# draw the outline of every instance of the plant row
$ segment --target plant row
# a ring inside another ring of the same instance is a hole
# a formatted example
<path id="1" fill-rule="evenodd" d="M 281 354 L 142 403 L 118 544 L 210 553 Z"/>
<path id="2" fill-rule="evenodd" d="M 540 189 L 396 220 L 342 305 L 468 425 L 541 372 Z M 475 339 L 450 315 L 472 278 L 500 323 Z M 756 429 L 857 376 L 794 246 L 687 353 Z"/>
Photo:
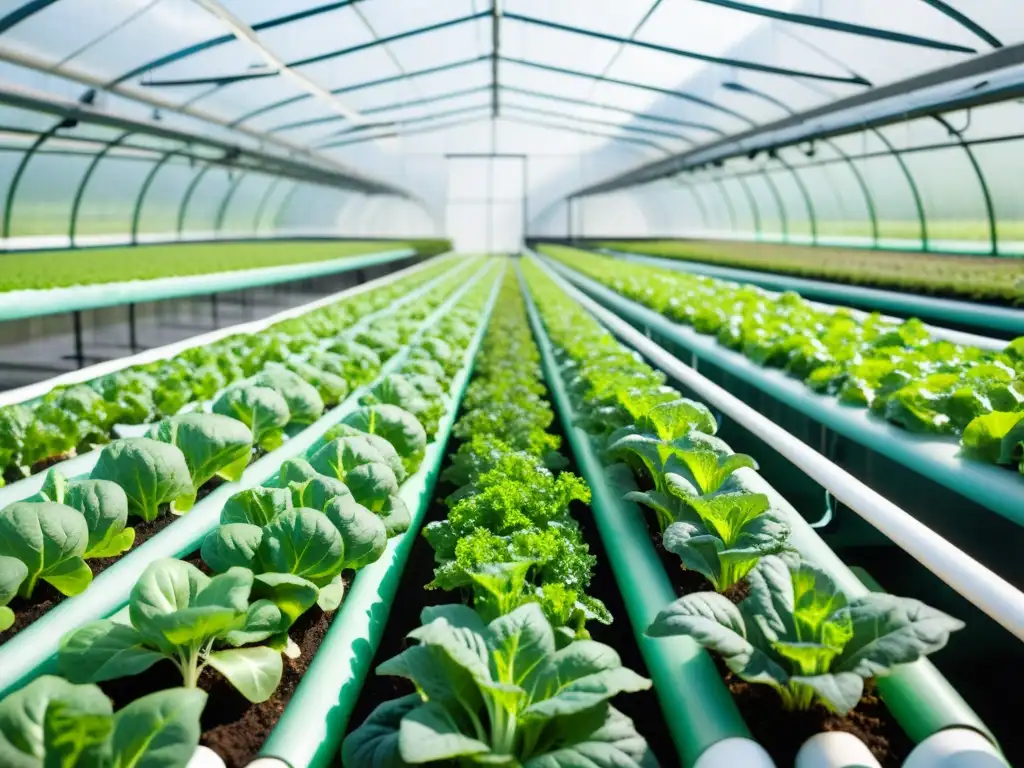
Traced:
<path id="1" fill-rule="evenodd" d="M 636 353 L 621 344 L 531 261 L 523 269 L 551 341 L 578 420 L 608 464 L 628 467 L 638 487 L 624 497 L 648 507 L 665 550 L 679 557 L 682 569 L 702 575 L 709 589 L 692 590 L 692 579 L 682 585 L 685 596 L 666 606 L 646 632 L 653 637 L 685 635 L 719 655 L 733 674 L 750 684 L 772 686 L 786 709 L 806 710 L 817 704 L 844 716 L 860 702 L 866 681 L 942 648 L 950 634 L 963 624 L 915 600 L 880 594 L 848 598 L 825 571 L 803 558 L 790 542 L 793 521 L 764 494 L 749 491 L 743 475 L 758 468 L 753 458 L 735 453 L 716 434 L 718 423 L 705 405 L 683 397 Z"/>
<path id="2" fill-rule="evenodd" d="M 308 380 L 318 391 L 318 397 L 307 402 L 293 401 L 296 413 L 291 415 L 279 397 L 258 401 L 267 418 L 256 419 L 257 440 L 271 445 L 280 438 L 281 428 L 291 422 L 310 422 L 324 405 L 339 402 L 348 392 L 350 382 L 358 383 L 381 362 L 372 343 L 386 341 L 381 332 L 368 329 L 353 339 L 337 340 L 336 332 L 368 314 L 384 308 L 417 286 L 435 278 L 453 266 L 449 260 L 443 260 L 388 285 L 274 324 L 258 333 L 235 334 L 206 345 L 192 347 L 166 359 L 124 369 L 79 384 L 57 387 L 36 401 L 0 407 L 0 483 L 16 481 L 61 460 L 87 452 L 116 438 L 116 426 L 147 424 L 207 401 L 230 384 L 252 377 L 274 362 Z M 222 411 L 251 410 L 258 405 L 236 395 L 220 404 Z"/>
<path id="3" fill-rule="evenodd" d="M 629 298 L 703 334 L 714 335 L 721 346 L 740 352 L 759 365 L 778 368 L 803 382 L 812 391 L 836 397 L 842 404 L 869 409 L 874 414 L 910 432 L 959 437 L 964 456 L 1024 471 L 1024 336 L 1008 343 L 1002 351 L 991 351 L 934 338 L 920 320 L 896 321 L 874 313 L 862 319 L 846 307 L 828 308 L 810 303 L 794 293 L 774 294 L 756 287 L 617 260 L 572 249 L 544 247 L 548 254 Z"/>
<path id="4" fill-rule="evenodd" d="M 263 367 L 229 385 L 207 405 L 211 411 L 197 410 L 170 415 L 151 427 L 146 437 L 119 438 L 99 449 L 97 461 L 88 476 L 67 478 L 56 468 L 50 469 L 40 492 L 0 510 L 0 633 L 15 624 L 13 601 L 21 611 L 38 603 L 36 591 L 41 581 L 68 598 L 88 589 L 97 571 L 110 565 L 134 546 L 137 520 L 149 532 L 163 527 L 190 510 L 198 496 L 226 481 L 237 482 L 252 459 L 283 444 L 290 431 L 300 431 L 324 414 L 327 399 L 333 404 L 351 390 L 376 378 L 383 365 L 415 332 L 423 318 L 457 288 L 463 277 L 457 273 L 442 280 L 396 315 L 352 326 L 356 333 L 337 331 L 396 299 L 393 284 L 362 294 L 354 306 L 331 307 L 338 324 L 332 337 L 326 314 L 315 321 L 320 332 L 310 344 L 317 344 L 332 370 L 314 368 L 299 357 L 282 355 L 281 361 L 259 358 Z M 408 361 L 409 385 L 436 391 L 432 377 L 438 367 L 423 353 Z M 428 337 L 423 343 L 438 356 L 453 360 L 455 353 L 441 338 Z M 236 345 L 210 359 L 231 364 L 241 353 Z M 238 343 L 261 344 L 254 335 Z M 403 279 L 401 287 L 407 292 L 415 284 Z M 412 276 L 418 281 L 430 277 L 422 273 Z M 326 380 L 332 381 L 330 393 L 324 390 Z"/>
<path id="5" fill-rule="evenodd" d="M 1019 259 L 918 253 L 903 251 L 894 253 L 881 251 L 720 241 L 625 241 L 596 243 L 602 247 L 641 254 L 683 259 L 731 267 L 753 269 L 850 284 L 895 289 L 901 291 L 966 299 L 1021 304 L 1024 300 L 1024 268 Z"/>
<path id="6" fill-rule="evenodd" d="M 344 741 L 343 763 L 350 768 L 467 762 L 531 766 L 631 766 L 648 764 L 653 758 L 631 720 L 608 704 L 615 694 L 648 689 L 650 682 L 624 667 L 614 649 L 589 639 L 586 621 L 611 622 L 603 603 L 585 593 L 595 563 L 568 508 L 573 501 L 587 503 L 590 493 L 581 479 L 566 470 L 558 436 L 547 431 L 554 419 L 517 281 L 511 269 L 506 275 L 454 433 L 462 442 L 442 476 L 458 488 L 445 499 L 447 519 L 429 524 L 423 533 L 435 552 L 436 572 L 427 588 L 461 592 L 468 603 L 427 608 L 421 616 L 422 626 L 407 636 L 417 643 L 378 667 L 377 673 L 411 679 L 418 691 L 379 705 Z"/>
<path id="7" fill-rule="evenodd" d="M 398 362 L 366 388 L 359 405 L 316 442 L 303 457 L 285 461 L 269 483 L 231 495 L 221 510 L 219 525 L 204 538 L 198 556 L 152 562 L 131 590 L 127 610 L 112 618 L 87 623 L 62 637 L 57 661 L 61 677 L 43 676 L 0 702 L 0 763 L 11 766 L 76 765 L 185 767 L 195 753 L 206 724 L 201 718 L 207 703 L 215 718 L 228 704 L 215 681 L 224 680 L 253 707 L 272 699 L 288 667 L 319 647 L 300 648 L 288 635 L 297 622 L 318 611 L 330 619 L 341 603 L 352 574 L 382 556 L 389 538 L 400 534 L 409 526 L 409 512 L 398 495 L 401 484 L 418 470 L 448 404 L 448 392 L 472 338 L 492 281 L 470 286 L 454 308 L 434 323 L 422 321 L 439 303 L 429 293 L 379 325 L 393 343 L 382 344 L 375 352 Z M 132 687 L 124 707 L 113 713 L 106 685 L 118 678 L 131 678 Z M 174 669 L 170 689 L 147 692 L 153 685 L 168 684 L 166 675 L 155 672 L 158 664 Z M 286 701 L 279 701 L 265 717 L 277 720 Z"/>
<path id="8" fill-rule="evenodd" d="M 318 262 L 408 248 L 414 249 L 420 257 L 432 256 L 450 250 L 450 242 L 441 240 L 393 241 L 319 241 L 289 241 L 177 244 L 49 251 L 4 254 L 4 270 L 0 280 L 0 292 L 23 290 L 42 290 L 74 286 L 210 274 L 214 273 Z"/>

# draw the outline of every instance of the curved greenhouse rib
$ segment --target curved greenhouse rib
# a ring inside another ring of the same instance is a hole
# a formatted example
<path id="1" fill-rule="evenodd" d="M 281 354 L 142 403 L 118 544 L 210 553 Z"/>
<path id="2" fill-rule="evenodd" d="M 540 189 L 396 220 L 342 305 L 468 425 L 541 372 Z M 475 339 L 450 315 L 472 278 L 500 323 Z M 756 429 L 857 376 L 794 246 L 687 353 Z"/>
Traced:
<path id="1" fill-rule="evenodd" d="M 778 425 L 676 358 L 619 317 L 549 270 L 559 286 L 617 335 L 663 370 L 771 446 L 803 472 L 815 480 L 964 597 L 1020 639 L 1024 641 L 1024 595 L 1009 583 L 907 513 Z"/>

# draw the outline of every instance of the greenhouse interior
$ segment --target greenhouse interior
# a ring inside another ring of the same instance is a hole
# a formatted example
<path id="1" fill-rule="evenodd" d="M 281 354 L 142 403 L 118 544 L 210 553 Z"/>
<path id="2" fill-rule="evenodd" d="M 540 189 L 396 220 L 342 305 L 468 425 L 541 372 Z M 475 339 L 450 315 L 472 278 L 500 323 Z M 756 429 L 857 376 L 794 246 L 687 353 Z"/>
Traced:
<path id="1" fill-rule="evenodd" d="M 3 0 L 0 12 L 0 768 L 397 768 L 416 765 L 557 768 L 1001 768 L 1024 765 L 1024 15 L 1018 0 Z"/>

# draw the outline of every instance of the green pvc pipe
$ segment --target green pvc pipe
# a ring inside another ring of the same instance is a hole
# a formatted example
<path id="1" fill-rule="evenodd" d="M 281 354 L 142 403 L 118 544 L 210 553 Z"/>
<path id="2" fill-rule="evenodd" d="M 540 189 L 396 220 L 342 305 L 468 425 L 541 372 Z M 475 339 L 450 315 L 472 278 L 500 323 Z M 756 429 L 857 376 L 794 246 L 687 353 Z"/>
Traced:
<path id="1" fill-rule="evenodd" d="M 921 435 L 905 431 L 875 416 L 865 409 L 846 406 L 833 397 L 816 393 L 782 371 L 758 366 L 741 354 L 719 345 L 715 337 L 703 335 L 627 298 L 554 260 L 541 256 L 543 263 L 620 316 L 649 329 L 746 382 L 808 417 L 1024 527 L 1024 479 L 1017 473 L 1002 467 L 959 457 L 959 446 L 955 440 L 941 436 Z"/>
<path id="2" fill-rule="evenodd" d="M 471 377 L 474 362 L 498 294 L 502 278 L 499 274 L 482 315 L 482 320 L 464 356 L 463 368 L 452 383 L 448 408 L 435 439 L 428 448 L 421 469 L 403 484 L 399 494 L 412 512 L 412 522 L 407 532 L 390 540 L 382 558 L 359 571 L 312 662 L 278 722 L 260 752 L 260 756 L 278 758 L 293 768 L 317 768 L 335 764 L 340 745 L 387 623 L 408 558 L 426 514 L 444 457 L 444 451 L 462 399 Z"/>
<path id="3" fill-rule="evenodd" d="M 757 285 L 769 289 L 783 291 L 796 291 L 806 298 L 842 303 L 851 303 L 908 316 L 918 316 L 928 319 L 968 326 L 986 331 L 1014 335 L 1024 335 L 1024 310 L 1013 308 L 992 306 L 959 300 L 916 295 L 886 290 L 791 276 L 749 269 L 713 265 L 687 260 L 601 248 L 600 253 L 662 268 Z"/>
<path id="4" fill-rule="evenodd" d="M 953 727 L 965 727 L 978 731 L 998 746 L 994 736 L 984 723 L 929 660 L 922 660 L 896 668 L 891 674 L 876 679 L 877 688 L 890 711 L 910 738 L 919 742 L 940 730 Z M 836 554 L 796 510 L 756 471 L 741 468 L 734 475 L 740 486 L 751 492 L 767 495 L 772 507 L 786 517 L 791 526 L 790 543 L 804 558 L 824 569 L 847 595 L 854 597 L 865 595 L 871 590 Z"/>
<path id="5" fill-rule="evenodd" d="M 576 417 L 555 360 L 552 348 L 533 301 L 524 284 L 523 290 L 534 337 L 540 351 L 547 384 L 578 466 L 592 493 L 591 509 L 617 584 L 622 595 L 634 634 L 654 684 L 654 689 L 666 719 L 681 765 L 691 767 L 710 746 L 729 738 L 752 738 L 711 657 L 691 638 L 679 637 L 653 639 L 644 634 L 659 612 L 677 597 L 651 540 L 643 512 L 636 505 L 622 500 L 624 493 L 630 490 L 609 473 L 600 461 L 587 433 L 575 425 Z"/>
<path id="6" fill-rule="evenodd" d="M 231 291 L 353 271 L 416 256 L 417 251 L 411 247 L 363 255 L 355 255 L 318 262 L 240 270 L 191 276 L 180 276 L 119 283 L 105 283 L 38 290 L 0 292 L 0 321 L 16 320 L 75 311 Z"/>
<path id="7" fill-rule="evenodd" d="M 196 550 L 205 536 L 219 524 L 220 512 L 227 500 L 237 492 L 271 482 L 284 461 L 307 453 L 326 431 L 360 406 L 359 399 L 371 389 L 372 383 L 352 391 L 343 402 L 278 448 L 247 467 L 239 481 L 221 485 L 193 507 L 190 511 L 151 539 L 127 554 L 100 574 L 85 592 L 62 602 L 0 647 L 0 700 L 41 674 L 55 673 L 59 642 L 65 634 L 87 622 L 111 616 L 127 603 L 131 590 L 150 563 L 157 559 L 184 557 Z M 421 324 L 421 331 L 434 325 L 481 275 L 485 267 L 479 270 Z M 408 356 L 408 345 L 385 363 L 377 380 L 393 371 Z"/>

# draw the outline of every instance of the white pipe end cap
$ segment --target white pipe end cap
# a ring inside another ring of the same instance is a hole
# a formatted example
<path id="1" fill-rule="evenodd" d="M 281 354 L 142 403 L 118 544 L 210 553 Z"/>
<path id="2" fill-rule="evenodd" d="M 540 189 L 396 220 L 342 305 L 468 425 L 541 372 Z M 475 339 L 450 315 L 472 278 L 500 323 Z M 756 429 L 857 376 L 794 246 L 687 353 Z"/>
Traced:
<path id="1" fill-rule="evenodd" d="M 290 768 L 290 766 L 284 761 L 278 758 L 270 757 L 261 757 L 249 763 L 245 768 Z"/>
<path id="2" fill-rule="evenodd" d="M 217 753 L 205 746 L 198 746 L 195 752 L 187 764 L 186 768 L 225 768 L 225 762 Z"/>
<path id="3" fill-rule="evenodd" d="M 994 745 L 981 734 L 974 730 L 963 728 L 950 728 L 933 734 L 917 745 L 903 764 L 903 768 L 1007 768 L 1007 764 Z"/>
<path id="4" fill-rule="evenodd" d="M 761 745 L 749 738 L 732 737 L 717 742 L 703 752 L 694 764 L 693 768 L 735 768 L 740 765 L 746 768 L 776 768 L 775 763 Z"/>
<path id="5" fill-rule="evenodd" d="M 853 734 L 835 731 L 819 733 L 809 739 L 803 744 L 796 757 L 794 768 L 881 768 L 880 764 L 863 742 Z"/>

